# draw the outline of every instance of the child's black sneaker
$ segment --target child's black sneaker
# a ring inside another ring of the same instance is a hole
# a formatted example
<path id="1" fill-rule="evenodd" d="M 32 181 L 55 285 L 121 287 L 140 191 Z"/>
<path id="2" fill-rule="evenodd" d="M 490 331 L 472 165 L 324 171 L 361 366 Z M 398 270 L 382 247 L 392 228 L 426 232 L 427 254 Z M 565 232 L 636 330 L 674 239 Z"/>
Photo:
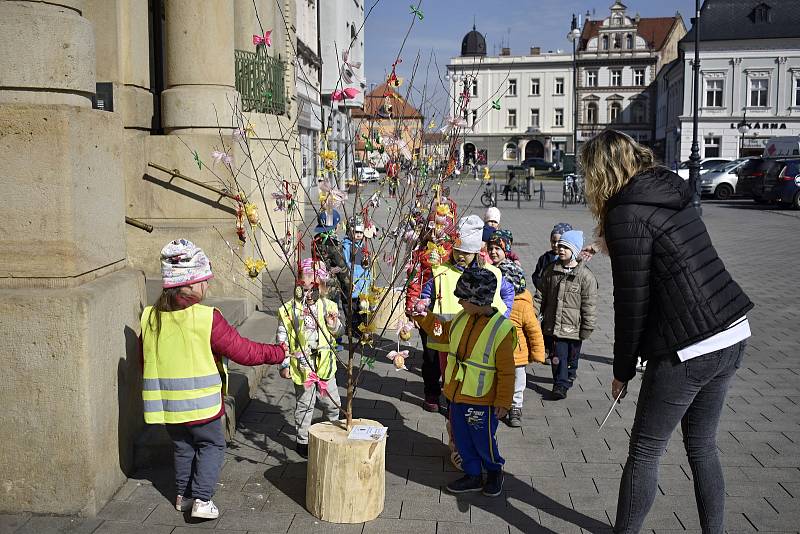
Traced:
<path id="1" fill-rule="evenodd" d="M 521 408 L 517 407 L 512 407 L 508 414 L 506 419 L 506 423 L 511 427 L 517 428 L 521 426 L 521 414 L 522 416 Z"/>
<path id="2" fill-rule="evenodd" d="M 489 471 L 487 474 L 487 479 L 482 492 L 486 496 L 494 497 L 498 496 L 502 493 L 504 480 L 504 474 L 502 470 L 497 471 Z"/>
<path id="3" fill-rule="evenodd" d="M 552 391 L 552 395 L 553 399 L 557 400 L 561 400 L 566 399 L 567 395 L 567 389 L 562 386 L 555 385 Z"/>
<path id="4" fill-rule="evenodd" d="M 483 484 L 482 475 L 475 476 L 465 475 L 465 476 L 450 483 L 446 487 L 449 493 L 457 494 L 471 492 L 480 492 L 483 488 Z"/>

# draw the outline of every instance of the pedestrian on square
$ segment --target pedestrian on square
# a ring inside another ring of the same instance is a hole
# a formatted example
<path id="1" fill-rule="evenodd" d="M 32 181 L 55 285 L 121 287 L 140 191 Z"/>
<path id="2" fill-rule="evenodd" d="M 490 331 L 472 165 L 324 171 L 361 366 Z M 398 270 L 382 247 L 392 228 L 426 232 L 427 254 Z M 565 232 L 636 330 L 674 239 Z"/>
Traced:
<path id="1" fill-rule="evenodd" d="M 542 328 L 550 357 L 554 384 L 552 395 L 555 400 L 565 399 L 575 380 L 579 363 L 582 343 L 591 336 L 596 324 L 596 310 L 598 291 L 598 285 L 595 276 L 580 258 L 579 254 L 583 246 L 583 232 L 576 230 L 570 230 L 563 233 L 557 243 L 559 258 L 557 262 L 551 264 L 544 270 L 538 286 L 535 298 L 536 308 L 542 316 Z"/>
<path id="2" fill-rule="evenodd" d="M 533 297 L 526 287 L 525 273 L 519 265 L 506 259 L 496 264 L 503 274 L 504 278 L 511 283 L 515 291 L 515 296 L 510 318 L 516 329 L 518 343 L 514 353 L 515 363 L 515 372 L 514 391 L 512 407 L 504 421 L 511 427 L 520 427 L 522 414 L 524 391 L 527 385 L 527 379 L 526 366 L 534 362 L 545 363 L 544 342 L 540 325 L 533 304 Z"/>
<path id="3" fill-rule="evenodd" d="M 741 363 L 750 331 L 746 313 L 754 306 L 725 268 L 692 201 L 692 192 L 686 181 L 668 169 L 656 165 L 652 152 L 623 133 L 607 129 L 584 145 L 581 152 L 581 167 L 585 173 L 588 205 L 596 218 L 610 256 L 614 287 L 614 311 L 615 321 L 612 393 L 614 398 L 625 396 L 627 383 L 636 375 L 637 357 L 647 360 L 631 433 L 629 455 L 621 478 L 614 533 L 638 533 L 657 494 L 659 461 L 679 422 L 692 473 L 701 529 L 704 533 L 721 534 L 724 529 L 724 479 L 716 445 L 717 428 L 729 385 Z"/>
<path id="4" fill-rule="evenodd" d="M 465 476 L 447 484 L 447 491 L 456 494 L 481 491 L 488 496 L 499 496 L 502 492 L 504 459 L 500 456 L 495 435 L 499 420 L 505 417 L 511 407 L 514 388 L 514 352 L 517 342 L 514 326 L 493 304 L 498 282 L 496 275 L 487 269 L 475 267 L 465 270 L 456 283 L 454 293 L 462 310 L 449 319 L 422 310 L 416 318 L 418 324 L 434 341 L 447 345 L 447 364 L 444 375 L 444 394 L 450 402 L 448 415 Z M 485 469 L 487 475 L 485 483 L 482 474 Z"/>
<path id="5" fill-rule="evenodd" d="M 240 336 L 216 308 L 200 304 L 205 297 L 209 281 L 213 276 L 208 258 L 202 250 L 186 239 L 178 239 L 167 244 L 161 251 L 162 292 L 155 304 L 144 309 L 141 318 L 141 343 L 142 347 L 144 420 L 149 424 L 164 424 L 174 446 L 174 463 L 177 497 L 174 505 L 178 511 L 190 512 L 193 518 L 214 519 L 220 514 L 212 500 L 224 459 L 225 439 L 222 418 L 225 412 L 224 396 L 227 392 L 227 358 L 242 365 L 278 364 L 283 361 L 287 350 L 286 344 L 275 345 L 258 343 Z"/>
<path id="6" fill-rule="evenodd" d="M 532 275 L 532 280 L 534 287 L 537 287 L 542 274 L 547 266 L 558 261 L 558 251 L 557 244 L 562 234 L 573 229 L 570 224 L 561 222 L 554 225 L 550 235 L 550 239 L 551 249 L 543 253 L 538 259 Z"/>
<path id="7" fill-rule="evenodd" d="M 367 293 L 372 282 L 366 241 L 364 235 L 365 226 L 361 217 L 352 217 L 348 225 L 348 236 L 343 239 L 342 244 L 345 263 L 351 274 L 352 286 L 349 306 L 345 307 L 345 312 L 349 312 L 348 321 L 348 331 L 351 341 L 360 335 L 359 327 L 364 317 L 360 312 L 360 295 Z"/>
<path id="8" fill-rule="evenodd" d="M 312 240 L 312 256 L 318 258 L 324 263 L 328 271 L 336 272 L 327 282 L 328 298 L 338 303 L 342 309 L 347 309 L 350 305 L 348 294 L 351 283 L 350 271 L 347 266 L 342 245 L 337 235 L 337 230 L 341 221 L 341 215 L 335 209 L 330 212 L 320 211 L 317 218 L 318 225 L 313 230 L 314 236 Z"/>
<path id="9" fill-rule="evenodd" d="M 308 458 L 308 433 L 316 403 L 320 404 L 324 415 L 330 421 L 339 421 L 341 403 L 335 376 L 336 370 L 336 337 L 342 334 L 344 328 L 341 322 L 338 306 L 326 297 L 329 276 L 323 264 L 308 258 L 300 263 L 294 298 L 279 309 L 279 322 L 276 335 L 277 341 L 288 344 L 288 354 L 281 366 L 281 377 L 292 379 L 295 387 L 296 406 L 295 410 L 296 452 L 303 458 Z"/>
<path id="10" fill-rule="evenodd" d="M 493 287 L 492 304 L 507 317 L 513 304 L 513 287 L 503 279 L 502 274 L 497 268 L 484 262 L 480 256 L 484 226 L 483 222 L 476 214 L 461 218 L 458 223 L 452 251 L 449 261 L 433 266 L 431 276 L 422 289 L 419 297 L 435 315 L 449 320 L 463 310 L 453 291 L 463 272 L 469 268 L 481 267 L 490 271 L 497 278 L 497 284 Z M 422 371 L 425 397 L 422 407 L 427 411 L 439 411 L 439 398 L 441 394 L 441 372 L 449 347 L 447 343 L 432 339 L 426 330 L 428 337 L 426 346 L 436 352 L 436 360 L 428 360 L 435 354 L 429 350 L 423 353 Z"/>

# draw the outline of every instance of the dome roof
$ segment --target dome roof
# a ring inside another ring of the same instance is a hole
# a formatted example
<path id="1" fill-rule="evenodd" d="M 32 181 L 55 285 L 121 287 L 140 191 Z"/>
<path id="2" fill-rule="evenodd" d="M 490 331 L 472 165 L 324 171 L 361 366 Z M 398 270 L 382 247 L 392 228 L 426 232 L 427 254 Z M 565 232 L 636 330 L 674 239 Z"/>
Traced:
<path id="1" fill-rule="evenodd" d="M 484 37 L 481 33 L 477 31 L 475 26 L 473 26 L 473 30 L 465 35 L 462 41 L 461 52 L 461 56 L 486 56 L 486 42 Z"/>

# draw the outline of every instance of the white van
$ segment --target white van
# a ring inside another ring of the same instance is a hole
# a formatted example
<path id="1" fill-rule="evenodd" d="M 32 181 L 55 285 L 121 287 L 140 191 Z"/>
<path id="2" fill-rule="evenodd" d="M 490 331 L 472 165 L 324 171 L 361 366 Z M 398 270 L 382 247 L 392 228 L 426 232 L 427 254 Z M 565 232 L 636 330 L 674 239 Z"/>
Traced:
<path id="1" fill-rule="evenodd" d="M 781 137 L 776 137 L 769 140 L 766 145 L 762 157 L 765 158 L 770 158 L 787 157 L 800 156 L 800 136 L 785 136 Z"/>

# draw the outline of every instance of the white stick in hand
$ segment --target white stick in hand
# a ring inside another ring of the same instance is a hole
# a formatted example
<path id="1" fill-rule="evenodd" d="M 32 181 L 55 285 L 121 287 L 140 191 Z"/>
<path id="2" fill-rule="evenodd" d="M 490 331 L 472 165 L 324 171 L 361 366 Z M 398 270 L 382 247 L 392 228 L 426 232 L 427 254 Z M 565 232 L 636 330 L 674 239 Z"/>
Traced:
<path id="1" fill-rule="evenodd" d="M 627 382 L 621 389 L 617 396 L 612 402 L 611 406 L 606 415 L 603 421 L 597 431 L 600 432 L 614 410 L 616 406 L 619 402 L 626 392 L 627 388 Z"/>

